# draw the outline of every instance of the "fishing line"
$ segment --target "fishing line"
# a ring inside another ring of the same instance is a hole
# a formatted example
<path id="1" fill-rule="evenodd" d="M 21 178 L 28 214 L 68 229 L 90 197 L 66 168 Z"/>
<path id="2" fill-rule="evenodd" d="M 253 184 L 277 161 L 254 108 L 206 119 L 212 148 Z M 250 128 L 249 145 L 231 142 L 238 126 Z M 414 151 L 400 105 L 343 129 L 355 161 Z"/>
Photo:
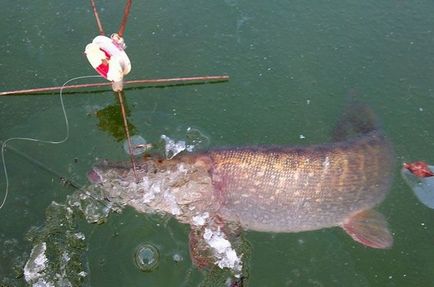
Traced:
<path id="1" fill-rule="evenodd" d="M 8 143 L 12 141 L 26 141 L 42 143 L 51 144 L 61 144 L 65 142 L 69 139 L 70 130 L 69 123 L 64 103 L 63 96 L 63 88 L 70 82 L 82 79 L 93 78 L 100 78 L 100 75 L 92 75 L 88 76 L 81 76 L 70 79 L 63 84 L 59 92 L 59 97 L 62 110 L 64 118 L 65 126 L 65 135 L 63 139 L 59 140 L 47 140 L 25 137 L 13 137 L 6 140 L 2 143 L 1 148 L 1 156 L 6 185 L 5 190 L 5 194 L 2 201 L 0 205 L 0 209 L 3 208 L 8 196 L 9 192 L 9 181 L 7 169 L 5 159 L 5 150 Z"/>

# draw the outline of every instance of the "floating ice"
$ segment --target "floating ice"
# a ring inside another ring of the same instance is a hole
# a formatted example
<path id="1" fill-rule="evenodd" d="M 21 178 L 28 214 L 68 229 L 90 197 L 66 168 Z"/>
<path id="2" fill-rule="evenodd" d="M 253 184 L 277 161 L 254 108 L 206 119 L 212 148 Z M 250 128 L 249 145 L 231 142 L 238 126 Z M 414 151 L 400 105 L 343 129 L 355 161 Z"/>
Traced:
<path id="1" fill-rule="evenodd" d="M 80 232 L 78 232 L 74 234 L 77 239 L 81 240 L 85 240 L 85 235 L 82 233 Z"/>
<path id="2" fill-rule="evenodd" d="M 47 266 L 47 262 L 48 260 L 45 254 L 46 248 L 46 243 L 42 242 L 34 246 L 32 250 L 29 258 L 24 268 L 24 275 L 26 282 L 31 284 L 33 283 L 37 283 L 42 276 L 44 275 L 44 271 Z"/>
<path id="3" fill-rule="evenodd" d="M 208 244 L 212 249 L 217 260 L 215 263 L 222 269 L 224 268 L 228 268 L 234 271 L 234 272 L 237 277 L 241 273 L 242 267 L 242 263 L 240 257 L 238 257 L 235 251 L 232 247 L 230 242 L 226 239 L 224 235 L 220 230 L 214 231 L 206 227 L 203 237 Z"/>
<path id="4" fill-rule="evenodd" d="M 106 220 L 112 210 L 116 211 L 120 208 L 114 204 L 110 202 L 105 202 L 101 194 L 99 194 L 97 190 L 92 190 L 90 187 L 87 191 L 83 192 L 75 193 L 68 197 L 68 205 L 72 207 L 77 208 L 82 212 L 86 219 L 88 223 L 102 223 Z"/>
<path id="5" fill-rule="evenodd" d="M 401 170 L 401 174 L 403 178 L 413 191 L 421 203 L 422 203 L 426 206 L 434 210 L 434 176 L 426 177 L 420 177 L 416 176 L 410 171 L 406 168 L 404 166 Z M 434 171 L 434 166 L 427 165 L 431 171 Z"/>
<path id="6" fill-rule="evenodd" d="M 176 141 L 165 135 L 161 135 L 161 139 L 165 142 L 165 154 L 167 159 L 171 159 L 181 152 L 185 150 L 191 152 L 199 148 L 206 148 L 209 144 L 209 138 L 201 133 L 201 131 L 195 128 L 188 127 L 185 134 L 185 140 Z"/>
<path id="7" fill-rule="evenodd" d="M 32 287 L 43 287 L 58 286 L 64 287 L 79 286 L 84 286 L 87 262 L 85 262 L 84 255 L 87 250 L 85 242 L 85 237 L 83 233 L 77 231 L 72 211 L 72 207 L 52 202 L 46 210 L 46 220 L 45 225 L 37 229 L 30 230 L 27 236 L 29 240 L 33 242 L 33 248 L 23 270 L 25 281 Z"/>
<path id="8" fill-rule="evenodd" d="M 167 159 L 171 159 L 181 152 L 185 150 L 186 150 L 186 145 L 185 141 L 180 141 L 176 142 L 167 136 L 165 135 L 161 135 L 161 139 L 164 140 L 165 144 L 165 155 Z"/>
<path id="9" fill-rule="evenodd" d="M 81 277 L 86 277 L 87 275 L 88 274 L 84 271 L 81 271 L 81 272 L 77 274 Z"/>

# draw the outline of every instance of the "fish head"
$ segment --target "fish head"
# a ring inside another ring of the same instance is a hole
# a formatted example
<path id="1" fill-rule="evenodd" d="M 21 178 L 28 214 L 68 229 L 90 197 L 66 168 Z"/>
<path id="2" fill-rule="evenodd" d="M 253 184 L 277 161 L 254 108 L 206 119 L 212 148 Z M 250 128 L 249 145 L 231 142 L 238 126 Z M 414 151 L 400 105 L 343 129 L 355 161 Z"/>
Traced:
<path id="1" fill-rule="evenodd" d="M 141 212 L 148 213 L 157 212 L 168 213 L 176 216 L 179 220 L 189 223 L 192 218 L 205 210 L 212 209 L 214 195 L 214 188 L 210 173 L 210 160 L 207 156 L 185 155 L 168 160 L 160 157 L 149 156 L 135 162 L 135 170 L 130 162 L 113 162 L 103 161 L 95 165 L 88 173 L 89 181 L 103 191 L 104 196 L 107 200 L 124 205 L 129 205 Z"/>
<path id="2" fill-rule="evenodd" d="M 128 183 L 136 182 L 141 180 L 147 177 L 149 173 L 154 173 L 158 172 L 157 167 L 157 160 L 144 160 L 137 163 L 134 171 L 131 162 L 112 162 L 104 160 L 93 166 L 93 168 L 88 172 L 87 176 L 88 180 L 93 184 L 99 185 L 103 185 L 108 182 L 113 183 L 117 182 L 124 186 Z"/>

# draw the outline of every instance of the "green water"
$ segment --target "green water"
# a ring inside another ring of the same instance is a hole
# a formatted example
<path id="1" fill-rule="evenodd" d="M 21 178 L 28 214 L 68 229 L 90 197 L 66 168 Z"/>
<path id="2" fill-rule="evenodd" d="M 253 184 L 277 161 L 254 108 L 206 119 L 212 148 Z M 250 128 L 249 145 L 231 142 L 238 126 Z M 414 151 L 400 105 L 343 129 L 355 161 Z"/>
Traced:
<path id="1" fill-rule="evenodd" d="M 349 90 L 354 89 L 358 97 L 373 106 L 381 118 L 386 132 L 395 146 L 397 162 L 395 180 L 390 193 L 379 209 L 386 217 L 393 231 L 395 243 L 391 250 L 372 250 L 355 243 L 339 228 L 295 234 L 246 233 L 252 249 L 249 259 L 249 286 L 432 286 L 434 281 L 434 211 L 421 205 L 399 176 L 399 166 L 403 161 L 424 160 L 434 164 L 434 22 L 432 1 L 313 1 L 255 0 L 173 1 L 134 1 L 125 36 L 133 69 L 127 79 L 228 74 L 231 81 L 220 84 L 126 90 L 131 115 L 129 119 L 139 134 L 151 142 L 157 141 L 162 133 L 179 139 L 187 127 L 195 127 L 210 138 L 210 146 L 268 144 L 308 144 L 326 141 L 344 103 Z M 83 55 L 84 47 L 98 33 L 88 1 L 22 1 L 6 1 L 0 11 L 0 75 L 1 91 L 6 90 L 59 85 L 72 77 L 95 74 Z M 192 267 L 188 253 L 188 227 L 175 222 L 138 214 L 127 209 L 123 214 L 111 216 L 105 225 L 89 225 L 80 221 L 79 228 L 87 237 L 90 286 L 197 286 L 205 275 Z M 0 212 L 0 283 L 19 286 L 25 285 L 16 267 L 25 263 L 32 247 L 26 235 L 30 228 L 44 224 L 46 207 L 54 200 L 61 203 L 72 190 L 59 184 L 58 177 L 8 150 L 6 157 L 10 180 L 10 195 L 5 207 Z M 62 145 L 50 145 L 16 141 L 10 144 L 56 172 L 81 184 L 86 184 L 86 173 L 98 158 L 128 159 L 120 143 L 109 133 L 100 129 L 95 112 L 115 103 L 115 96 L 109 91 L 94 93 L 83 91 L 65 96 L 65 103 L 70 122 L 70 139 Z M 23 137 L 57 140 L 64 138 L 65 130 L 58 95 L 4 97 L 0 99 L 0 139 Z M 142 242 L 150 242 L 159 248 L 161 261 L 158 269 L 150 273 L 142 273 L 134 265 L 133 254 L 136 247 Z M 117 30 L 123 7 L 122 1 L 97 1 L 107 34 Z M 175 253 L 184 259 L 175 263 L 172 258 Z M 2 175 L 0 188 L 2 196 L 5 184 Z"/>

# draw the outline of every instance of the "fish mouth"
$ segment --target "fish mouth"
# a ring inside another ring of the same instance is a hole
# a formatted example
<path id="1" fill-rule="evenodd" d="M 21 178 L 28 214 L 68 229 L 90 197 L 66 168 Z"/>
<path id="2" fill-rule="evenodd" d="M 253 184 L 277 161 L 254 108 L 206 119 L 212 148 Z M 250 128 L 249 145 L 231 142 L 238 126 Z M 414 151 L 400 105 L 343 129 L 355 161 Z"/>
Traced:
<path id="1" fill-rule="evenodd" d="M 90 182 L 94 184 L 97 184 L 102 183 L 103 179 L 99 170 L 95 168 L 93 168 L 87 173 L 87 177 Z"/>

